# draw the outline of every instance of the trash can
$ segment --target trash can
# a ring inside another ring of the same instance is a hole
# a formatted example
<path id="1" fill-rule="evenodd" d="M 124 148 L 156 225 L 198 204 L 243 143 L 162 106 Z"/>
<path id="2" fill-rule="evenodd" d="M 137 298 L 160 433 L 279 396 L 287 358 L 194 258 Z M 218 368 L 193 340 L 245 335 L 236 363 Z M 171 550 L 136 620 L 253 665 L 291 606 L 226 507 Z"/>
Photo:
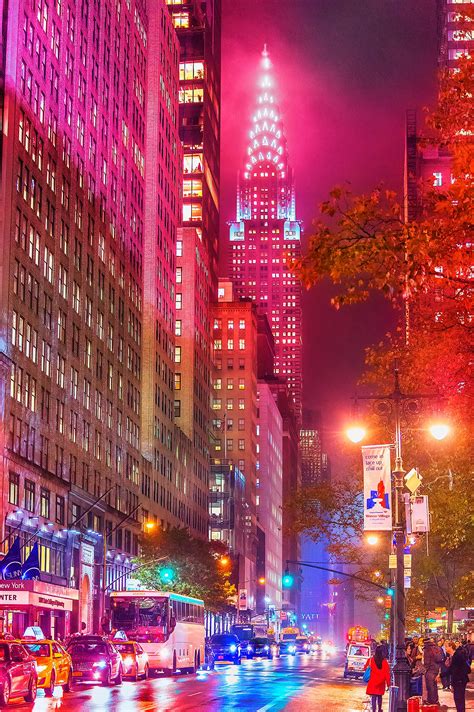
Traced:
<path id="1" fill-rule="evenodd" d="M 389 712 L 397 712 L 397 708 L 398 696 L 399 689 L 398 686 L 390 686 L 389 691 Z"/>
<path id="2" fill-rule="evenodd" d="M 420 712 L 422 705 L 422 697 L 416 696 L 412 696 L 414 697 L 410 697 L 407 701 L 407 712 Z"/>

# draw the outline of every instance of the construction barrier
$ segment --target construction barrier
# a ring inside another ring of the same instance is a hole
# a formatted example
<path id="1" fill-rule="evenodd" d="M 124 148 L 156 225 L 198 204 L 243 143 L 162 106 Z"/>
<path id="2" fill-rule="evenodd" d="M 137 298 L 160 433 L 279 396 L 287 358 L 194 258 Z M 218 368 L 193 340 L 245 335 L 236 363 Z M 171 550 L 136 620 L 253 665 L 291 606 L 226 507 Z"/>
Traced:
<path id="1" fill-rule="evenodd" d="M 407 701 L 407 712 L 419 712 L 422 708 L 422 697 L 416 696 L 412 696 L 414 697 L 410 697 Z"/>

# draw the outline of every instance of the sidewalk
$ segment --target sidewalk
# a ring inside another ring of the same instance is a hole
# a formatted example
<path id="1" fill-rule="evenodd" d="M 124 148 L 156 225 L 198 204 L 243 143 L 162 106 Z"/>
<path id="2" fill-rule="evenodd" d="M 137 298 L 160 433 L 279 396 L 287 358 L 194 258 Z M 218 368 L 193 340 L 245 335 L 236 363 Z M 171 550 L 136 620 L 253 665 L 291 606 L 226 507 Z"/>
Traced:
<path id="1" fill-rule="evenodd" d="M 454 710 L 456 709 L 454 704 L 452 692 L 440 690 L 439 693 L 440 707 L 440 711 Z M 467 687 L 466 698 L 466 710 L 474 710 L 474 683 L 469 683 Z"/>

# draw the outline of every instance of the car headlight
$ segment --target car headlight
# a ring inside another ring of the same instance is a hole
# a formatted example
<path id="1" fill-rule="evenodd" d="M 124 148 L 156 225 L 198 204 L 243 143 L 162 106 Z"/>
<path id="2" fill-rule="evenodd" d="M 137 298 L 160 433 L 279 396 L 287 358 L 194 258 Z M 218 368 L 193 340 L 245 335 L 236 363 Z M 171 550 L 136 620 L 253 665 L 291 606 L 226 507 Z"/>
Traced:
<path id="1" fill-rule="evenodd" d="M 234 653 L 235 651 L 236 653 L 237 648 L 238 647 L 234 644 L 231 644 L 230 647 L 230 652 Z"/>
<path id="2" fill-rule="evenodd" d="M 93 665 L 98 668 L 103 669 L 107 667 L 107 662 L 102 660 L 101 661 L 95 662 Z"/>
<path id="3" fill-rule="evenodd" d="M 269 646 L 267 645 L 265 645 L 264 648 L 264 650 L 268 651 L 269 650 Z"/>

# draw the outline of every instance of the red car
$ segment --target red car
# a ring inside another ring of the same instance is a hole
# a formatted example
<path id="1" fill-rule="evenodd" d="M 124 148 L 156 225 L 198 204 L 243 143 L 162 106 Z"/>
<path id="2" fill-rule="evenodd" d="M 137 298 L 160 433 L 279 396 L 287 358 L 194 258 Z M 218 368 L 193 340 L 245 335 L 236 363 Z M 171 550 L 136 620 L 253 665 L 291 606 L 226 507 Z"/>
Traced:
<path id="1" fill-rule="evenodd" d="M 122 657 L 111 642 L 104 637 L 97 635 L 79 635 L 71 638 L 68 643 L 67 650 L 72 659 L 73 669 L 73 682 L 99 682 L 107 687 L 113 684 L 118 685 L 122 684 L 123 670 Z"/>
<path id="2" fill-rule="evenodd" d="M 36 662 L 33 656 L 30 655 L 23 645 L 15 641 L 0 640 L 0 706 L 6 706 L 11 698 L 20 697 L 24 697 L 26 702 L 35 702 L 37 691 L 37 673 Z"/>

